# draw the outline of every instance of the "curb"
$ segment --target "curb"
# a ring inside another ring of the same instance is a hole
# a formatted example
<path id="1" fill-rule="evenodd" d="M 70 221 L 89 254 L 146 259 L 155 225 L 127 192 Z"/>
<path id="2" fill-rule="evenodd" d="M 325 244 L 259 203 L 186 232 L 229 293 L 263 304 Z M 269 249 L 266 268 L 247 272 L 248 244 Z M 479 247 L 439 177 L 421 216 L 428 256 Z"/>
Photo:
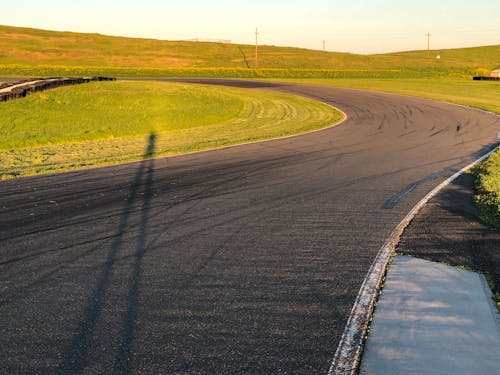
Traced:
<path id="1" fill-rule="evenodd" d="M 357 373 L 361 360 L 367 331 L 374 308 L 378 291 L 380 290 L 380 286 L 388 264 L 396 246 L 404 230 L 422 208 L 440 191 L 465 172 L 469 170 L 477 164 L 481 162 L 500 149 L 499 144 L 490 151 L 478 159 L 463 168 L 437 186 L 418 202 L 394 230 L 379 251 L 369 270 L 367 275 L 363 282 L 354 305 L 352 309 L 346 326 L 340 342 L 329 370 L 328 375 L 353 375 Z"/>

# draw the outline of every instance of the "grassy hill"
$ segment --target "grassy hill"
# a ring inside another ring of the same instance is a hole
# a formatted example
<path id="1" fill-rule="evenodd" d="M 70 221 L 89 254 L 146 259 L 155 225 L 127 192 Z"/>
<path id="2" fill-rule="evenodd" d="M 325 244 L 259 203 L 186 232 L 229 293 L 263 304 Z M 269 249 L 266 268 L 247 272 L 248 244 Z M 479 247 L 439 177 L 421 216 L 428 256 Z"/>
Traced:
<path id="1" fill-rule="evenodd" d="M 395 78 L 403 76 L 416 77 L 420 75 L 441 75 L 468 76 L 500 67 L 500 45 L 492 46 L 434 51 L 412 51 L 387 54 L 363 55 L 271 46 L 261 46 L 259 50 L 260 71 L 255 73 L 254 46 L 233 44 L 130 38 L 68 32 L 60 32 L 5 26 L 0 26 L 0 76 L 15 75 L 108 74 L 119 76 L 184 76 L 301 77 L 365 77 L 390 77 Z M 435 59 L 439 52 L 441 59 Z"/>

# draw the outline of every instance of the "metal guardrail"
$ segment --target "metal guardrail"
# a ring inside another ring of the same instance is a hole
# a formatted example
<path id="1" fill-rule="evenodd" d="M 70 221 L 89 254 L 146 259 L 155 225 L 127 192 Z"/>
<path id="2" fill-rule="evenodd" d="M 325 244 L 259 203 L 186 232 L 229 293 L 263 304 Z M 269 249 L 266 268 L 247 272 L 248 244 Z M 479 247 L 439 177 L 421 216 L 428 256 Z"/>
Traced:
<path id="1" fill-rule="evenodd" d="M 103 77 L 94 77 L 74 78 L 56 77 L 54 78 L 32 79 L 19 81 L 14 83 L 9 83 L 0 85 L 0 102 L 23 98 L 32 93 L 39 92 L 63 86 L 74 85 L 92 82 L 95 81 L 115 81 L 117 78 Z"/>

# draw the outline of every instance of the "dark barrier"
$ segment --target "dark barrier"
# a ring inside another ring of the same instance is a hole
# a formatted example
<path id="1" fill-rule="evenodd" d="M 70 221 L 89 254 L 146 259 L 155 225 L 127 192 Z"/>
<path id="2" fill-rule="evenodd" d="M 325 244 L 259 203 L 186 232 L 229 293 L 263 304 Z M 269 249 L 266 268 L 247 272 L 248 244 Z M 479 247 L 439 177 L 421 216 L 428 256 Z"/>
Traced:
<path id="1" fill-rule="evenodd" d="M 63 86 L 74 85 L 92 82 L 95 81 L 115 81 L 117 78 L 105 77 L 97 77 L 69 78 L 56 77 L 52 78 L 36 79 L 24 80 L 13 83 L 0 85 L 0 90 L 4 91 L 0 93 L 0 102 L 26 97 L 28 95 L 35 92 L 39 92 Z M 10 91 L 8 87 L 12 87 Z"/>
<path id="2" fill-rule="evenodd" d="M 500 77 L 483 76 L 477 76 L 473 77 L 473 80 L 481 80 L 496 81 L 500 81 Z"/>

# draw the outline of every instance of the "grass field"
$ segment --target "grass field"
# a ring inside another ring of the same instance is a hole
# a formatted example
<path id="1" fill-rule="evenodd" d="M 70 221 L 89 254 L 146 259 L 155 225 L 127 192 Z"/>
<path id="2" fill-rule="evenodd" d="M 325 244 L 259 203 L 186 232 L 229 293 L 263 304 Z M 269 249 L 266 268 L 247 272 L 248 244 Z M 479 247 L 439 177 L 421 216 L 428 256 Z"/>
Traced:
<path id="1" fill-rule="evenodd" d="M 479 209 L 479 217 L 484 221 L 489 223 L 499 230 L 500 228 L 500 152 L 498 152 L 474 169 L 474 173 L 476 178 L 476 189 L 477 193 L 475 197 L 475 201 Z"/>
<path id="2" fill-rule="evenodd" d="M 261 90 L 250 90 L 154 82 L 101 82 L 61 88 L 31 95 L 25 99 L 0 103 L 0 175 L 1 179 L 112 164 L 142 159 L 151 136 L 155 139 L 154 150 L 148 150 L 148 157 L 169 155 L 301 133 L 331 125 L 342 119 L 342 114 L 327 105 L 303 98 Z"/>
<path id="3" fill-rule="evenodd" d="M 173 85 L 158 83 L 142 83 L 120 82 L 115 84 L 97 83 L 79 86 L 66 87 L 33 95 L 23 100 L 16 100 L 1 104 L 2 124 L 0 149 L 8 149 L 93 140 L 149 134 L 192 127 L 202 127 L 216 123 L 220 123 L 238 116 L 242 110 L 245 103 L 243 98 L 203 87 L 194 90 L 187 85 Z"/>
<path id="4" fill-rule="evenodd" d="M 367 77 L 392 78 L 438 76 L 469 77 L 474 74 L 485 73 L 500 66 L 500 45 L 492 46 L 434 51 L 430 55 L 425 51 L 414 51 L 386 54 L 364 55 L 270 46 L 260 46 L 259 70 L 255 70 L 254 46 L 233 44 L 177 41 L 113 37 L 96 34 L 86 34 L 0 26 L 0 76 L 108 75 L 117 76 L 183 76 L 268 77 L 294 78 L 321 77 L 328 78 L 345 77 L 360 78 Z M 438 52 L 441 58 L 435 59 Z"/>

